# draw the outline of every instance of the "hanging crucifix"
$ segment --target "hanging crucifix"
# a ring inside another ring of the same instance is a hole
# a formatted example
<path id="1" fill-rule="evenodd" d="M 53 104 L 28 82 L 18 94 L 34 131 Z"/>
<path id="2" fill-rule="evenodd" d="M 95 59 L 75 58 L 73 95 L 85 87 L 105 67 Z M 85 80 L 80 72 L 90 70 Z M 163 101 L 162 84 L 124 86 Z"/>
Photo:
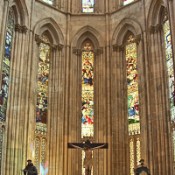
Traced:
<path id="1" fill-rule="evenodd" d="M 85 154 L 84 163 L 83 161 L 83 166 L 85 169 L 85 175 L 91 175 L 91 172 L 93 164 L 93 156 L 92 151 L 95 149 L 104 149 L 108 148 L 108 144 L 106 143 L 93 143 L 89 141 L 91 140 L 86 140 L 85 142 L 81 143 L 68 143 L 68 148 L 75 148 L 84 150 Z"/>

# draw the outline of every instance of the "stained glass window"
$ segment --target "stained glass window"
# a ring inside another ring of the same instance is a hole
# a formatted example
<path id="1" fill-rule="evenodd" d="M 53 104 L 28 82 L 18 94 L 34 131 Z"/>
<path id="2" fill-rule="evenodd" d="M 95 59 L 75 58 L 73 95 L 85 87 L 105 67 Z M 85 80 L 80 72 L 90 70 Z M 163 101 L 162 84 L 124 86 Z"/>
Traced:
<path id="1" fill-rule="evenodd" d="M 3 120 L 3 122 L 6 118 L 7 102 L 8 98 L 9 80 L 10 71 L 11 55 L 12 43 L 13 39 L 14 27 L 14 15 L 12 10 L 10 10 L 9 13 L 7 24 L 6 34 L 5 41 L 5 45 L 4 56 L 2 64 L 2 80 L 0 94 L 0 120 Z"/>
<path id="2" fill-rule="evenodd" d="M 39 53 L 38 68 L 38 72 L 37 91 L 37 95 L 36 114 L 36 121 L 35 140 L 35 164 L 38 170 L 38 172 L 43 173 L 44 169 L 43 164 L 44 166 L 47 161 L 46 160 L 46 149 L 47 141 L 46 137 L 47 133 L 47 127 L 48 107 L 48 102 L 49 74 L 50 54 L 51 49 L 49 43 L 49 39 L 44 34 L 41 39 L 42 39 L 42 41 L 39 46 Z"/>
<path id="3" fill-rule="evenodd" d="M 123 5 L 126 5 L 131 3 L 135 1 L 136 0 L 123 0 Z"/>
<path id="4" fill-rule="evenodd" d="M 94 0 L 82 0 L 82 11 L 85 12 L 89 13 L 94 12 Z"/>
<path id="5" fill-rule="evenodd" d="M 44 2 L 48 4 L 53 5 L 54 4 L 54 0 L 41 0 Z"/>
<path id="6" fill-rule="evenodd" d="M 174 73 L 173 62 L 172 51 L 171 36 L 170 29 L 169 20 L 166 20 L 163 26 L 164 36 L 165 47 L 166 61 L 168 77 L 169 96 L 170 102 L 171 119 L 174 121 L 175 121 L 175 96 L 174 79 Z"/>
<path id="7" fill-rule="evenodd" d="M 133 36 L 131 35 L 130 35 L 127 41 L 126 48 L 126 53 L 125 51 L 126 57 L 126 66 L 127 86 L 127 97 L 128 103 L 127 101 L 128 107 L 128 121 L 129 141 L 130 161 L 130 175 L 134 175 L 134 173 L 133 169 L 137 164 L 141 156 L 140 147 L 140 141 L 139 137 L 140 133 L 140 125 L 139 106 L 139 101 L 138 82 L 138 74 L 137 55 L 137 46 Z"/>
<path id="8" fill-rule="evenodd" d="M 45 36 L 43 36 L 42 39 L 45 42 L 40 43 L 39 50 L 39 57 L 38 74 L 37 91 L 37 97 L 36 114 L 36 122 L 40 122 L 45 124 L 47 123 L 48 105 L 48 82 L 49 72 L 50 54 L 50 47 L 47 43 L 49 42 L 47 37 Z"/>
<path id="9" fill-rule="evenodd" d="M 127 78 L 127 84 L 128 102 L 128 112 L 129 128 L 129 132 L 134 132 L 139 133 L 140 131 L 139 122 L 140 124 L 139 111 L 139 101 L 138 84 L 138 80 L 137 61 L 137 47 L 135 42 L 131 42 L 133 41 L 133 36 L 130 36 L 128 42 L 128 43 L 126 46 L 126 60 Z"/>
<path id="10" fill-rule="evenodd" d="M 83 49 L 84 49 L 82 53 L 82 107 L 81 112 L 82 110 L 82 116 L 81 121 L 82 119 L 82 124 L 81 129 L 82 127 L 81 137 L 93 137 L 94 131 L 94 54 L 92 50 L 92 46 L 90 42 L 86 42 Z"/>

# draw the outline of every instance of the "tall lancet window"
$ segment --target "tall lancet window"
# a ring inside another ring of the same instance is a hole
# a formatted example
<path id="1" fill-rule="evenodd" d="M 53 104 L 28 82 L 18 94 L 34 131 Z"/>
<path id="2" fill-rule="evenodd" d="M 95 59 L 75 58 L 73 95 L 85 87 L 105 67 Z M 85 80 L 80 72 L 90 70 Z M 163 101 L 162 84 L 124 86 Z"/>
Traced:
<path id="1" fill-rule="evenodd" d="M 6 115 L 8 98 L 9 82 L 10 70 L 11 60 L 12 48 L 14 35 L 15 21 L 14 14 L 11 8 L 9 11 L 7 22 L 5 37 L 5 44 L 4 53 L 2 61 L 2 78 L 0 94 L 0 123 L 2 123 L 6 121 Z M 3 145 L 4 131 L 2 127 L 0 127 L 0 174 L 1 172 L 2 158 L 2 154 L 4 151 Z"/>
<path id="2" fill-rule="evenodd" d="M 173 137 L 174 155 L 174 162 L 175 160 L 175 95 L 174 78 L 174 71 L 173 54 L 171 40 L 171 36 L 169 20 L 168 20 L 166 16 L 163 25 L 164 40 L 165 50 L 166 64 L 167 68 L 168 84 L 169 96 L 170 110 L 170 114 L 173 125 Z"/>
<path id="3" fill-rule="evenodd" d="M 94 56 L 93 47 L 90 41 L 86 41 L 84 44 L 82 54 L 82 108 L 81 129 L 81 137 L 93 137 L 94 135 Z"/>
<path id="4" fill-rule="evenodd" d="M 126 5 L 131 3 L 135 1 L 136 0 L 123 0 L 123 5 Z"/>
<path id="5" fill-rule="evenodd" d="M 54 0 L 41 0 L 44 2 L 50 5 L 53 5 L 54 4 Z"/>
<path id="6" fill-rule="evenodd" d="M 48 107 L 48 102 L 49 74 L 50 53 L 51 49 L 49 44 L 49 40 L 44 34 L 41 39 L 42 41 L 39 46 L 39 50 L 38 69 L 37 94 L 36 113 L 36 122 L 35 141 L 35 163 L 39 170 L 39 166 L 41 169 L 42 167 L 46 162 L 46 146 L 47 140 L 46 136 L 47 132 L 47 127 Z"/>
<path id="7" fill-rule="evenodd" d="M 126 70 L 127 82 L 127 86 L 128 114 L 128 126 L 129 136 L 130 164 L 130 174 L 132 175 L 134 174 L 133 169 L 137 164 L 140 159 L 140 136 L 139 138 L 140 132 L 140 125 L 139 106 L 139 100 L 138 81 L 138 70 L 137 51 L 137 45 L 133 36 L 134 35 L 130 35 L 128 38 L 126 46 L 125 55 L 126 53 Z"/>
<path id="8" fill-rule="evenodd" d="M 10 10 L 9 13 L 7 23 L 6 33 L 5 40 L 5 44 L 4 55 L 2 63 L 2 78 L 0 94 L 0 120 L 5 122 L 6 118 L 7 102 L 8 98 L 9 80 L 10 73 L 11 55 L 12 44 L 14 32 L 14 15 L 12 10 Z"/>
<path id="9" fill-rule="evenodd" d="M 82 56 L 82 99 L 82 106 L 81 113 L 82 111 L 81 124 L 81 138 L 88 139 L 93 139 L 94 135 L 94 56 L 93 47 L 92 43 L 88 40 L 86 41 L 85 41 L 83 45 Z M 82 165 L 84 164 L 84 160 L 83 162 L 85 155 L 83 150 L 82 153 Z M 85 170 L 83 166 L 82 167 L 82 174 L 85 174 Z M 93 175 L 93 172 L 90 173 Z"/>
<path id="10" fill-rule="evenodd" d="M 82 0 L 82 12 L 89 13 L 95 12 L 94 11 L 94 0 Z"/>

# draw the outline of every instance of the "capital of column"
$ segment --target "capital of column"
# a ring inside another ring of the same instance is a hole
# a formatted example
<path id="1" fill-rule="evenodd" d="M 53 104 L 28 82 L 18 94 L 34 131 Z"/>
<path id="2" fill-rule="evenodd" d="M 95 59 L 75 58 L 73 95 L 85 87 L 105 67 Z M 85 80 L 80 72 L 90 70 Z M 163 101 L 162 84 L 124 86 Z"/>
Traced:
<path id="1" fill-rule="evenodd" d="M 38 45 L 42 42 L 42 40 L 39 35 L 35 34 L 35 40 Z"/>
<path id="2" fill-rule="evenodd" d="M 122 52 L 120 51 L 124 51 L 124 45 L 113 44 L 115 45 L 111 46 L 113 47 L 113 51 L 118 52 L 116 51 Z"/>
<path id="3" fill-rule="evenodd" d="M 52 48 L 56 50 L 58 49 L 60 52 L 63 48 L 63 45 L 61 44 L 57 44 L 59 45 L 51 45 Z"/>
<path id="4" fill-rule="evenodd" d="M 21 26 L 20 24 L 16 24 L 15 27 L 15 31 L 21 33 L 26 33 L 28 29 L 27 28 L 26 26 Z"/>
<path id="5" fill-rule="evenodd" d="M 141 40 L 141 34 L 137 35 L 135 37 L 135 41 L 138 45 Z"/>
<path id="6" fill-rule="evenodd" d="M 149 32 L 152 34 L 160 32 L 162 29 L 162 25 L 160 24 L 155 25 L 157 26 L 152 26 L 149 28 Z"/>
<path id="7" fill-rule="evenodd" d="M 82 49 L 73 48 L 73 53 L 76 55 L 80 56 L 82 51 L 80 50 Z"/>
<path id="8" fill-rule="evenodd" d="M 103 48 L 102 47 L 100 48 L 95 49 L 95 53 L 94 51 L 95 55 L 99 55 L 103 53 Z"/>

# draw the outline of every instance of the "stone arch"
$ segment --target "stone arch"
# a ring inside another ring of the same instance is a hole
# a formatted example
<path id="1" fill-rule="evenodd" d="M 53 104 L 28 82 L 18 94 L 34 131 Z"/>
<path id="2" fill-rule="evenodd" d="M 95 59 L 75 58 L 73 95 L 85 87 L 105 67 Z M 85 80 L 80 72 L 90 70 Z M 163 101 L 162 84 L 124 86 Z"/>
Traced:
<path id="1" fill-rule="evenodd" d="M 157 26 L 161 24 L 161 18 L 165 11 L 165 5 L 163 1 L 157 0 L 153 0 L 150 6 L 149 12 L 148 14 L 148 18 L 147 22 L 148 20 L 148 25 L 146 26 L 150 27 L 153 26 Z"/>
<path id="2" fill-rule="evenodd" d="M 36 25 L 34 27 L 34 33 L 39 36 L 40 36 L 44 33 L 48 33 L 49 37 L 52 42 L 52 44 L 57 45 L 64 45 L 64 37 L 62 31 L 61 31 L 59 26 L 58 25 L 55 21 L 54 19 L 50 18 L 46 18 L 44 19 L 43 19 L 36 23 Z"/>
<path id="3" fill-rule="evenodd" d="M 114 32 L 112 38 L 112 45 L 116 45 L 117 44 L 119 46 L 123 45 L 125 41 L 126 36 L 130 33 L 131 33 L 136 36 L 140 36 L 142 34 L 142 30 L 140 24 L 136 21 L 132 19 L 128 18 L 126 18 L 122 20 L 117 27 Z"/>
<path id="4" fill-rule="evenodd" d="M 92 27 L 90 26 L 86 26 L 82 28 L 75 34 L 75 37 L 74 35 L 73 39 L 71 43 L 73 48 L 81 49 L 82 43 L 87 39 L 91 40 L 93 44 L 95 49 L 97 49 L 104 46 L 104 41 L 102 37 L 99 32 Z"/>
<path id="5" fill-rule="evenodd" d="M 10 6 L 13 10 L 15 15 L 15 23 L 20 25 L 22 26 L 26 26 L 27 28 L 29 24 L 29 20 L 28 18 L 29 16 L 26 4 L 25 5 L 25 1 L 21 0 L 16 0 L 18 1 L 13 1 L 10 5 Z"/>

